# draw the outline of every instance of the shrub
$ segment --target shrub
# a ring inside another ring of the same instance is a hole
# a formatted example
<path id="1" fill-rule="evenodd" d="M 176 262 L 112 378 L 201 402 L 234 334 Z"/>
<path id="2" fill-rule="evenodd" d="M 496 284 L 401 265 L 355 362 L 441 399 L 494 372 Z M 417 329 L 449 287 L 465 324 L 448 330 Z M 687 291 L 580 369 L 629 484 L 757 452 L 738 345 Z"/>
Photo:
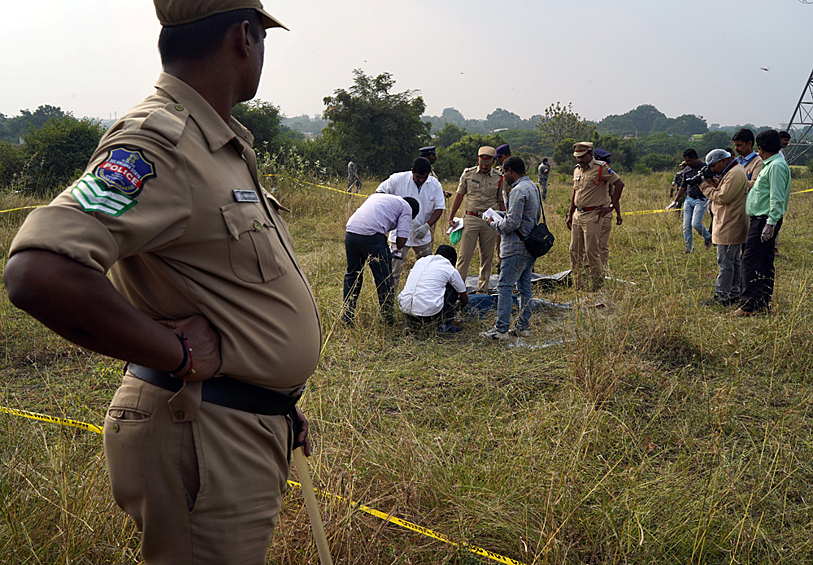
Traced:
<path id="1" fill-rule="evenodd" d="M 28 171 L 27 185 L 35 194 L 46 195 L 54 189 L 61 190 L 83 171 L 98 144 L 104 130 L 103 126 L 96 120 L 85 118 L 79 120 L 69 115 L 64 117 L 50 119 L 40 128 L 33 128 L 25 138 L 24 151 L 31 161 Z"/>
<path id="2" fill-rule="evenodd" d="M 25 154 L 21 148 L 4 141 L 0 141 L 0 188 L 9 186 L 14 182 L 15 177 L 20 178 L 23 171 L 26 159 Z"/>

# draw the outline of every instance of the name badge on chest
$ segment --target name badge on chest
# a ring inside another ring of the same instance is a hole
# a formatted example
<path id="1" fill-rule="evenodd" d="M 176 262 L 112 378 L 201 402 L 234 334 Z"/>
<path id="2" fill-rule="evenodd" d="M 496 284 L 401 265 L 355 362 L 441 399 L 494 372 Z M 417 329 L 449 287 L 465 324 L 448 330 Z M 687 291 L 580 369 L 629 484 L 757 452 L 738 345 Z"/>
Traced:
<path id="1" fill-rule="evenodd" d="M 260 202 L 259 198 L 256 192 L 252 190 L 240 190 L 236 189 L 232 191 L 234 195 L 235 201 L 242 202 Z"/>

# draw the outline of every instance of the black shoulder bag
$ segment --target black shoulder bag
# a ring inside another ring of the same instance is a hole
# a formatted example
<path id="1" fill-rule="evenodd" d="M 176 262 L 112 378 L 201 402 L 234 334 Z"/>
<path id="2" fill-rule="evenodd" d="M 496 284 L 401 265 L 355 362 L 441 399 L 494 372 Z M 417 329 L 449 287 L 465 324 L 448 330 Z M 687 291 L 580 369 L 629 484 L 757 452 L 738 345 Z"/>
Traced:
<path id="1" fill-rule="evenodd" d="M 535 258 L 543 256 L 550 250 L 554 243 L 555 239 L 553 235 L 547 227 L 544 211 L 544 207 L 541 201 L 541 194 L 537 186 L 537 190 L 540 200 L 540 207 L 542 215 L 542 222 L 536 225 L 527 236 L 523 236 L 519 230 L 516 231 L 517 235 L 523 242 L 528 252 Z"/>

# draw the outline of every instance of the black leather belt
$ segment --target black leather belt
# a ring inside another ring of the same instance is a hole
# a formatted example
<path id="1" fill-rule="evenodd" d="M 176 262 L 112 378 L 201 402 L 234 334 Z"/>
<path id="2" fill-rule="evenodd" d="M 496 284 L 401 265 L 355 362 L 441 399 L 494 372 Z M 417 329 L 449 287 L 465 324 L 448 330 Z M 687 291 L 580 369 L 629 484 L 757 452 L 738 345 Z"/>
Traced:
<path id="1" fill-rule="evenodd" d="M 234 409 L 252 413 L 267 415 L 286 415 L 294 406 L 301 395 L 291 396 L 244 381 L 226 376 L 212 378 L 202 382 L 202 400 L 207 402 Z M 167 373 L 130 363 L 127 369 L 133 376 L 162 388 L 176 392 L 183 387 L 184 381 Z"/>

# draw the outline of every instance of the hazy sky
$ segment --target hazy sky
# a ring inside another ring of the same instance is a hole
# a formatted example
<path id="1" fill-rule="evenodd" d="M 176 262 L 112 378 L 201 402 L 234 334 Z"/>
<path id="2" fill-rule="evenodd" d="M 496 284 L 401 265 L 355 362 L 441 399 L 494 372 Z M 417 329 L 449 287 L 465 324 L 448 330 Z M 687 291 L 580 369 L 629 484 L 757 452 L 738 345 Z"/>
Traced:
<path id="1" fill-rule="evenodd" d="M 457 108 L 468 118 L 483 118 L 499 106 L 527 118 L 557 101 L 572 102 L 575 111 L 592 120 L 623 113 L 641 104 L 652 104 L 671 118 L 688 112 L 704 116 L 709 123 L 773 125 L 788 121 L 813 67 L 813 7 L 797 0 L 683 1 L 648 0 L 516 1 L 503 3 L 492 1 L 414 0 L 388 1 L 268 0 L 264 6 L 292 30 L 269 29 L 263 78 L 257 96 L 278 105 L 286 116 L 321 113 L 325 96 L 352 85 L 352 69 L 359 68 L 371 75 L 389 71 L 396 81 L 395 91 L 419 90 L 425 100 L 428 114 L 438 115 L 447 107 Z M 156 46 L 159 27 L 151 0 L 44 0 L 5 3 L 0 26 L 0 111 L 9 117 L 46 103 L 81 116 L 105 118 L 124 112 L 151 92 L 160 67 Z"/>

